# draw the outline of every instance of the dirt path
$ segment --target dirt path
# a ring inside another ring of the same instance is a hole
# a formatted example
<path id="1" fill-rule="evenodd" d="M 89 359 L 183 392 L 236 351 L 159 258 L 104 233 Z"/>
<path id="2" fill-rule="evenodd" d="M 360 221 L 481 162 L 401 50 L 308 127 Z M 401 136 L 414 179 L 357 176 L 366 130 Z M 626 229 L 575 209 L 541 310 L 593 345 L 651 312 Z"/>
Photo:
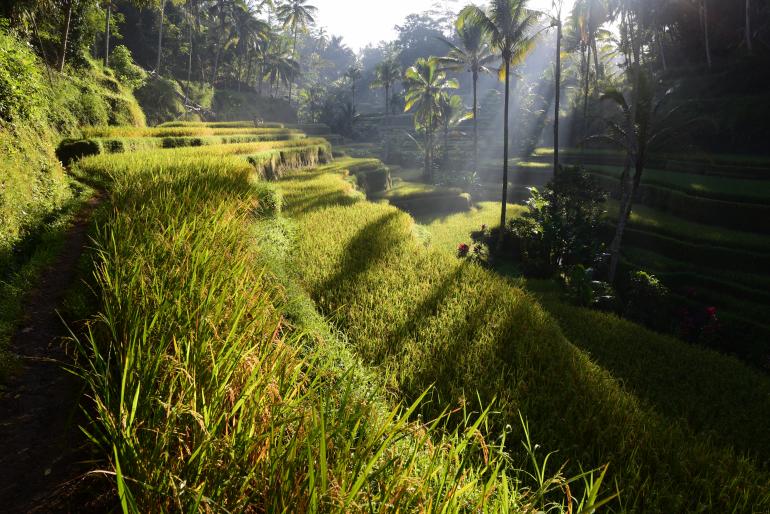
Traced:
<path id="1" fill-rule="evenodd" d="M 86 244 L 89 220 L 100 199 L 92 198 L 80 213 L 68 234 L 61 252 L 52 266 L 43 273 L 36 289 L 31 291 L 25 302 L 25 319 L 12 341 L 11 350 L 21 357 L 21 370 L 5 384 L 0 395 L 0 511 L 5 513 L 20 512 L 82 512 L 88 501 L 83 495 L 85 482 L 84 475 L 90 468 L 87 463 L 89 454 L 77 426 L 80 417 L 78 402 L 81 392 L 77 379 L 61 367 L 68 358 L 62 343 L 67 331 L 56 311 L 76 276 L 76 266 Z"/>

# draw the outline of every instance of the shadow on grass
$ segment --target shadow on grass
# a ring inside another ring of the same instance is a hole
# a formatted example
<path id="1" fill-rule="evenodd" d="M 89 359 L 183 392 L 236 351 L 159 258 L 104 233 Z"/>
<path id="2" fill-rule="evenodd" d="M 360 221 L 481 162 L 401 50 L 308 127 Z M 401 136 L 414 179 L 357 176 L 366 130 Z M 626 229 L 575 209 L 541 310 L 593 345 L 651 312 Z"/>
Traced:
<path id="1" fill-rule="evenodd" d="M 404 233 L 390 223 L 399 216 L 401 212 L 393 210 L 364 225 L 345 247 L 342 260 L 336 273 L 320 284 L 316 291 L 334 297 L 338 296 L 334 291 L 341 290 L 354 283 L 370 268 L 385 259 L 388 253 L 393 251 L 403 243 Z"/>
<path id="2" fill-rule="evenodd" d="M 286 211 L 294 215 L 308 214 L 309 212 L 329 207 L 353 205 L 360 200 L 337 190 L 323 194 L 307 197 L 306 200 L 298 201 L 291 201 L 287 202 Z"/>
<path id="3" fill-rule="evenodd" d="M 430 294 L 411 308 L 405 322 L 392 327 L 389 333 L 383 335 L 384 344 L 380 346 L 375 357 L 378 361 L 383 359 L 388 355 L 398 352 L 405 342 L 418 334 L 421 327 L 427 323 L 431 316 L 435 315 L 447 297 L 451 295 L 461 281 L 463 272 L 467 268 L 468 262 L 464 260 L 454 271 L 446 275 L 437 286 L 433 288 Z"/>

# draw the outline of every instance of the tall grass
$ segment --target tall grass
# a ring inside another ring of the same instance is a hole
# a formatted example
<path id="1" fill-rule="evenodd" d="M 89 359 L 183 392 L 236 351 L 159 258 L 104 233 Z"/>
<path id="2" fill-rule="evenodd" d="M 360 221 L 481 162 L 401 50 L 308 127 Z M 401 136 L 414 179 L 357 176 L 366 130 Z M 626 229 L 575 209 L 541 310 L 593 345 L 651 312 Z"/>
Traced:
<path id="1" fill-rule="evenodd" d="M 303 174 L 279 184 L 285 197 L 285 210 L 297 221 L 299 246 L 293 258 L 299 278 L 323 312 L 333 317 L 366 363 L 388 370 L 390 383 L 407 401 L 418 397 L 427 385 L 435 384 L 434 404 L 423 408 L 426 415 L 446 404 L 478 397 L 483 401 L 499 398 L 503 424 L 515 420 L 519 410 L 539 428 L 540 441 L 548 447 L 561 448 L 561 458 L 569 460 L 573 469 L 610 462 L 609 479 L 618 483 L 623 492 L 616 509 L 638 512 L 755 512 L 770 509 L 770 476 L 758 463 L 692 432 L 684 423 L 663 416 L 566 339 L 556 323 L 538 304 L 537 300 L 501 277 L 439 251 L 428 250 L 414 236 L 414 220 L 390 206 L 365 202 L 351 193 L 350 186 L 334 173 Z"/>
<path id="2" fill-rule="evenodd" d="M 248 134 L 253 135 L 297 134 L 302 132 L 296 129 L 268 128 L 264 127 L 256 128 L 233 127 L 215 128 L 203 126 L 159 127 L 149 127 L 145 128 L 122 126 L 120 127 L 86 127 L 82 129 L 84 136 L 89 138 L 144 137 L 175 137 L 198 136 L 219 136 Z"/>
<path id="3" fill-rule="evenodd" d="M 364 366 L 319 315 L 291 278 L 285 258 L 294 243 L 292 226 L 280 217 L 280 201 L 273 187 L 257 180 L 254 166 L 241 157 L 221 154 L 215 151 L 180 156 L 183 150 L 87 158 L 80 162 L 80 173 L 94 176 L 109 186 L 113 210 L 99 222 L 94 238 L 94 288 L 99 294 L 100 312 L 80 341 L 80 367 L 91 401 L 86 433 L 109 457 L 105 472 L 114 477 L 120 505 L 124 512 L 171 511 L 262 512 L 379 512 L 392 511 L 591 512 L 599 506 L 603 474 L 580 474 L 570 480 L 548 464 L 548 458 L 534 445 L 524 424 L 529 473 L 517 469 L 504 451 L 507 433 L 488 437 L 491 411 L 464 405 L 448 413 L 448 407 L 438 408 L 436 416 L 422 420 L 414 415 L 426 395 L 403 407 L 389 405 L 382 378 Z M 579 483 L 586 492 L 580 501 L 568 491 Z"/>

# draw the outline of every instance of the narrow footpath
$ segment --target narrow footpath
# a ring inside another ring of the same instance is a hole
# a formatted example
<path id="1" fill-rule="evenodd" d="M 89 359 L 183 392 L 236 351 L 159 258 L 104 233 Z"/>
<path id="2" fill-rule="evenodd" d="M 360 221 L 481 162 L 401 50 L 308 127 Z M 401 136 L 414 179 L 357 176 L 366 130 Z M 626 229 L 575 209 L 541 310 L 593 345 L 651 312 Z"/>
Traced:
<path id="1" fill-rule="evenodd" d="M 83 435 L 77 427 L 82 418 L 78 405 L 82 393 L 77 378 L 62 367 L 70 359 L 64 346 L 67 330 L 57 312 L 77 275 L 77 265 L 88 240 L 88 228 L 92 213 L 101 200 L 94 196 L 78 215 L 55 262 L 42 273 L 36 288 L 30 291 L 25 302 L 23 320 L 11 343 L 11 349 L 21 360 L 20 368 L 0 390 L 0 511 L 4 513 L 51 512 L 85 512 L 97 510 L 94 502 L 103 480 L 86 473 L 93 468 Z"/>

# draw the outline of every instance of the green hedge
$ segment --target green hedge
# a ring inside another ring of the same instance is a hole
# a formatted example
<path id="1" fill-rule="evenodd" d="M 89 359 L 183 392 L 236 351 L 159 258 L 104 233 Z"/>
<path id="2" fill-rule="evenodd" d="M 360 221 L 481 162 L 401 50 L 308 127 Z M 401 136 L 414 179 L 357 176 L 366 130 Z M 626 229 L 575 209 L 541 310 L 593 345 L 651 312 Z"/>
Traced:
<path id="1" fill-rule="evenodd" d="M 415 216 L 422 216 L 435 213 L 451 213 L 469 211 L 472 206 L 471 198 L 469 194 L 465 193 L 454 193 L 439 192 L 435 193 L 424 193 L 409 195 L 389 197 L 388 199 L 391 204 Z"/>
<path id="2" fill-rule="evenodd" d="M 56 151 L 56 155 L 63 164 L 67 166 L 84 157 L 101 154 L 103 150 L 99 141 L 92 139 L 64 139 L 59 145 Z"/>

